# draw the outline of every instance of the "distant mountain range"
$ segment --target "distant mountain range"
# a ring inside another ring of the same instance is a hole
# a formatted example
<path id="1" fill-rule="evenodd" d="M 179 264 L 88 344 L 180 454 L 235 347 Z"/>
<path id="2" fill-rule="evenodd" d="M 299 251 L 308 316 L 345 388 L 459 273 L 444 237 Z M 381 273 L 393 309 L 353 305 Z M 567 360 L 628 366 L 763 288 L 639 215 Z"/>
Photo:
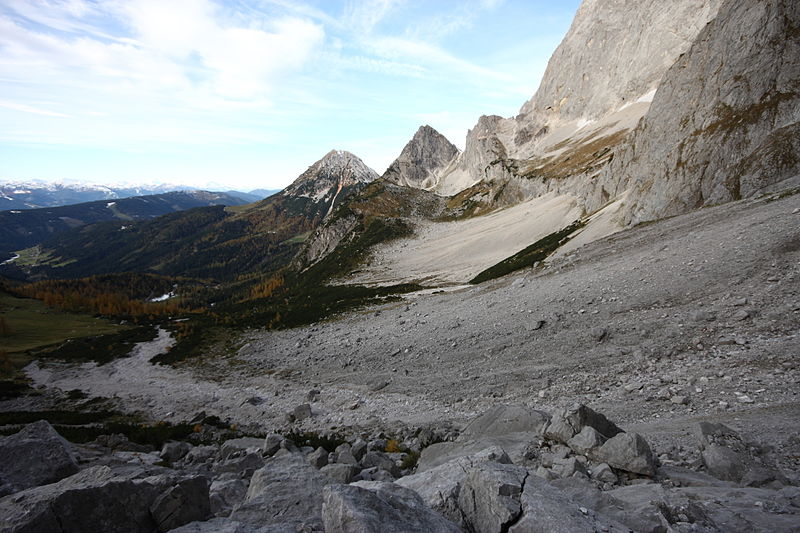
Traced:
<path id="1" fill-rule="evenodd" d="M 49 183 L 33 181 L 0 181 L 0 211 L 32 209 L 61 206 L 103 200 L 112 200 L 139 196 L 154 195 L 178 191 L 194 191 L 199 189 L 182 185 L 167 184 L 136 186 L 124 186 L 71 183 Z M 279 190 L 257 189 L 247 192 L 228 190 L 222 192 L 249 202 L 255 202 L 273 194 Z"/>
<path id="2" fill-rule="evenodd" d="M 48 208 L 0 211 L 0 259 L 5 260 L 11 257 L 12 252 L 33 246 L 64 232 L 100 222 L 118 220 L 130 224 L 137 221 L 155 218 L 166 214 L 198 207 L 215 206 L 230 206 L 251 203 L 247 200 L 225 193 L 215 193 L 204 191 L 181 191 L 159 194 L 110 200 L 103 200 Z"/>

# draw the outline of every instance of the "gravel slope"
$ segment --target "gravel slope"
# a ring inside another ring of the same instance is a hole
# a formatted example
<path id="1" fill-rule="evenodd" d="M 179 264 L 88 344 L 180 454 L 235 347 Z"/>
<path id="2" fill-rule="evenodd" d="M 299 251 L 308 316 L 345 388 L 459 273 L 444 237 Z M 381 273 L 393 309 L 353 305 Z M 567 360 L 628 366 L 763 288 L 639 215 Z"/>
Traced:
<path id="1" fill-rule="evenodd" d="M 237 356 L 207 358 L 175 370 L 118 362 L 115 370 L 124 374 L 126 365 L 138 374 L 136 380 L 115 379 L 116 396 L 129 407 L 144 409 L 158 418 L 181 420 L 201 410 L 264 428 L 287 427 L 284 415 L 305 399 L 309 389 L 321 390 L 311 418 L 299 424 L 305 429 L 327 429 L 355 425 L 395 428 L 404 425 L 459 423 L 499 402 L 522 402 L 548 411 L 578 401 L 587 403 L 624 427 L 637 428 L 650 439 L 657 451 L 676 445 L 693 446 L 692 427 L 697 420 L 713 418 L 776 445 L 788 469 L 799 473 L 800 369 L 800 194 L 780 199 L 738 202 L 623 231 L 558 258 L 543 270 L 526 272 L 479 286 L 434 294 L 418 295 L 304 328 L 275 332 L 254 331 L 246 335 Z M 40 383 L 106 394 L 96 375 L 51 367 Z"/>

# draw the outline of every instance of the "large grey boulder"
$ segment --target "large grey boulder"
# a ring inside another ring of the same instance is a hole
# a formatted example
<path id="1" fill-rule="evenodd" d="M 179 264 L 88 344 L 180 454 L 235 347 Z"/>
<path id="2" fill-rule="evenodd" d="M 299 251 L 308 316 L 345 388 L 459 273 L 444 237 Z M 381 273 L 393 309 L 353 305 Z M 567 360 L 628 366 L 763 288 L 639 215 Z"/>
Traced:
<path id="1" fill-rule="evenodd" d="M 521 405 L 501 405 L 494 406 L 475 418 L 467 425 L 459 436 L 458 440 L 463 441 L 485 437 L 494 437 L 517 433 L 530 433 L 541 436 L 550 419 L 550 414 Z"/>
<path id="2" fill-rule="evenodd" d="M 527 479 L 531 476 L 526 468 L 495 463 L 485 463 L 472 469 L 462 484 L 459 493 L 458 502 L 467 530 L 479 533 L 498 533 L 503 532 L 518 519 L 522 512 L 520 496 Z"/>
<path id="3" fill-rule="evenodd" d="M 3 533 L 37 533 L 41 532 L 82 533 L 89 531 L 112 531 L 120 533 L 153 533 L 158 528 L 150 513 L 150 507 L 161 491 L 159 487 L 143 481 L 117 477 L 107 466 L 95 466 L 55 483 L 27 489 L 0 499 L 0 514 Z"/>
<path id="4" fill-rule="evenodd" d="M 656 464 L 651 449 L 643 437 L 636 433 L 619 433 L 593 452 L 591 456 L 598 461 L 604 462 L 613 467 L 625 471 L 648 476 L 655 475 Z"/>
<path id="5" fill-rule="evenodd" d="M 151 516 L 155 521 L 160 532 L 166 532 L 188 523 L 206 519 L 211 513 L 209 497 L 209 483 L 206 477 L 198 476 L 182 480 L 176 485 L 168 489 L 158 496 L 150 507 Z"/>
<path id="6" fill-rule="evenodd" d="M 360 472 L 360 468 L 351 464 L 344 464 L 334 463 L 321 467 L 320 472 L 337 482 L 345 484 L 350 483 L 356 476 Z"/>
<path id="7" fill-rule="evenodd" d="M 259 452 L 263 449 L 265 440 L 260 438 L 246 437 L 241 438 L 231 439 L 225 441 L 220 448 L 220 457 L 224 460 L 236 455 L 243 455 L 249 452 Z"/>
<path id="8" fill-rule="evenodd" d="M 402 477 L 396 481 L 397 484 L 413 490 L 420 495 L 428 506 L 459 525 L 463 525 L 462 515 L 458 505 L 459 491 L 470 470 L 483 463 L 494 462 L 507 464 L 511 461 L 502 449 L 496 447 L 490 448 L 469 456 L 459 457 L 426 471 L 419 473 Z"/>
<path id="9" fill-rule="evenodd" d="M 426 506 L 422 499 L 413 491 L 393 483 L 361 481 L 350 485 L 330 485 L 324 488 L 323 519 L 326 531 L 348 533 L 456 533 L 461 531 L 459 527 Z"/>
<path id="10" fill-rule="evenodd" d="M 212 513 L 217 516 L 228 516 L 234 507 L 242 502 L 246 495 L 249 484 L 249 481 L 241 478 L 230 478 L 226 479 L 218 479 L 213 481 L 209 489 L 209 500 Z"/>
<path id="11" fill-rule="evenodd" d="M 520 507 L 520 517 L 507 531 L 511 533 L 594 533 L 600 531 L 616 533 L 629 533 L 629 528 L 585 507 L 581 507 L 560 490 L 538 476 L 529 476 L 525 481 L 523 489 L 519 497 Z"/>
<path id="12" fill-rule="evenodd" d="M 549 425 L 545 431 L 545 436 L 549 439 L 566 444 L 586 427 L 592 427 L 603 439 L 608 439 L 622 432 L 622 430 L 602 414 L 597 412 L 583 404 L 578 404 L 561 411 L 554 415 Z"/>
<path id="13" fill-rule="evenodd" d="M 48 422 L 41 420 L 26 426 L 17 433 L 0 439 L 0 496 L 31 487 L 55 482 L 78 472 L 78 467 L 74 459 L 72 446 L 56 432 Z"/>
<path id="14" fill-rule="evenodd" d="M 232 520 L 257 525 L 264 525 L 284 523 L 291 523 L 301 527 L 310 527 L 320 529 L 322 525 L 322 492 L 324 487 L 334 482 L 311 465 L 302 455 L 286 453 L 268 460 L 264 467 L 256 471 L 251 479 L 245 499 L 231 514 Z"/>
<path id="15" fill-rule="evenodd" d="M 772 484 L 779 486 L 788 483 L 786 479 L 758 444 L 746 442 L 739 433 L 720 423 L 700 422 L 698 434 L 702 461 L 709 474 L 719 479 L 733 482 L 748 486 L 762 486 Z"/>
<path id="16" fill-rule="evenodd" d="M 580 432 L 567 441 L 567 445 L 574 451 L 579 454 L 586 455 L 603 444 L 606 440 L 597 430 L 590 426 L 585 426 Z"/>

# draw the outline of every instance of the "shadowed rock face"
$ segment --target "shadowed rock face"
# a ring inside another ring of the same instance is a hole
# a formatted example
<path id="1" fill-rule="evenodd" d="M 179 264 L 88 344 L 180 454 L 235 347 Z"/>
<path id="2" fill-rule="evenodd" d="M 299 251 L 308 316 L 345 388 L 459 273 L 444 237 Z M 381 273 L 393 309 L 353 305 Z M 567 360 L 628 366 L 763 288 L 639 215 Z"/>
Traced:
<path id="1" fill-rule="evenodd" d="M 772 186 L 790 187 L 789 179 L 800 184 L 800 124 L 800 37 L 800 4 L 786 0 L 769 0 L 760 2 L 726 2 L 715 19 L 701 33 L 692 46 L 665 75 L 649 111 L 635 132 L 633 141 L 614 166 L 624 181 L 631 180 L 632 193 L 627 222 L 635 223 L 680 214 L 702 206 L 727 202 L 769 191 Z"/>
<path id="2" fill-rule="evenodd" d="M 406 145 L 399 156 L 384 173 L 383 178 L 393 183 L 410 187 L 421 188 L 427 188 L 433 185 L 434 176 L 448 165 L 458 154 L 458 149 L 436 130 L 428 125 L 420 127 L 413 137 Z"/>

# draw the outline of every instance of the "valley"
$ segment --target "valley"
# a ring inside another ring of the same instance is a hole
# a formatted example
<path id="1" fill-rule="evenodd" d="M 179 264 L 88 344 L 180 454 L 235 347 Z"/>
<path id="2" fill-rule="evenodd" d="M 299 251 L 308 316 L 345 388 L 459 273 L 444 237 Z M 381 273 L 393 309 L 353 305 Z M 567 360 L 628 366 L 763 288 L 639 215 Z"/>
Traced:
<path id="1" fill-rule="evenodd" d="M 13 459 L 0 466 L 1 533 L 97 531 L 204 533 L 408 532 L 531 533 L 544 531 L 682 533 L 798 531 L 800 520 L 800 213 L 800 4 L 783 1 L 681 0 L 674 3 L 584 0 L 533 97 L 511 118 L 484 114 L 468 132 L 462 151 L 431 126 L 422 125 L 381 175 L 348 150 L 331 149 L 280 192 L 252 203 L 205 197 L 203 205 L 165 205 L 157 213 L 148 197 L 26 211 L 27 224 L 3 226 L 0 268 L 4 386 L 0 407 L 0 451 Z M 84 494 L 94 494 L 99 511 L 85 508 Z"/>

